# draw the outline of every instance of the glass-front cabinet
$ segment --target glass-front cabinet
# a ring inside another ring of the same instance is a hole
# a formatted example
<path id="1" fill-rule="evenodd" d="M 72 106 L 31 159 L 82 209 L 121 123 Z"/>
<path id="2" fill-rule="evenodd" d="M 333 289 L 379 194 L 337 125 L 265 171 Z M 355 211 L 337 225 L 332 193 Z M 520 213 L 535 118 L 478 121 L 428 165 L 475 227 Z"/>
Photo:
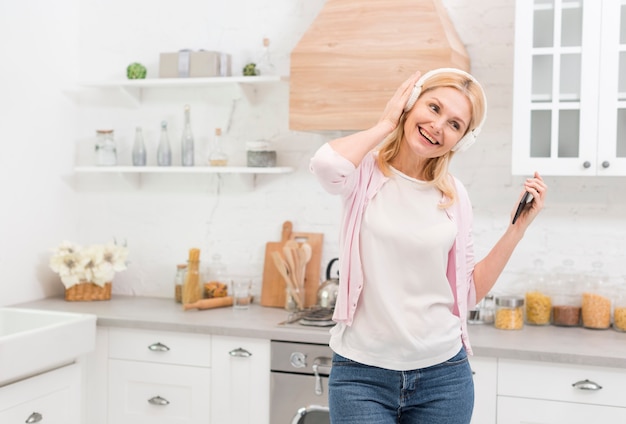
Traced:
<path id="1" fill-rule="evenodd" d="M 516 14 L 512 170 L 514 175 L 531 175 L 535 170 L 545 175 L 626 175 L 626 0 L 516 0 Z"/>

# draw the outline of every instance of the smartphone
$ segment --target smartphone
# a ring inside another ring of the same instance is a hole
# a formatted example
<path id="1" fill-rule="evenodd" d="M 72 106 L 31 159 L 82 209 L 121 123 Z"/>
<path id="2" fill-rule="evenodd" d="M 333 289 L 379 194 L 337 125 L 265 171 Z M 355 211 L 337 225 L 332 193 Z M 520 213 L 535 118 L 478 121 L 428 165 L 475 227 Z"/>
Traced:
<path id="1" fill-rule="evenodd" d="M 517 208 L 516 212 L 512 221 L 512 224 L 515 224 L 522 211 L 523 211 L 527 204 L 531 203 L 533 199 L 533 195 L 529 192 L 525 192 Z"/>

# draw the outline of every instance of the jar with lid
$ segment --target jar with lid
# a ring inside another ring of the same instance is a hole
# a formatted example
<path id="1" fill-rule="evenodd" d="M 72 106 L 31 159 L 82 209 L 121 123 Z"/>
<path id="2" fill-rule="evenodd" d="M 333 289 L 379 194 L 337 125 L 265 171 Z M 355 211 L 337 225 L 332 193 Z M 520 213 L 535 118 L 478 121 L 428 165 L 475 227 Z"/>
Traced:
<path id="1" fill-rule="evenodd" d="M 95 155 L 95 162 L 97 166 L 113 166 L 117 165 L 117 149 L 114 137 L 114 131 L 110 129 L 106 130 L 96 130 Z"/>
<path id="2" fill-rule="evenodd" d="M 602 272 L 602 262 L 594 262 L 592 271 L 587 278 L 582 295 L 582 304 L 581 308 L 582 324 L 584 328 L 595 329 L 608 329 L 611 324 L 611 315 L 612 303 L 608 277 Z"/>
<path id="3" fill-rule="evenodd" d="M 228 286 L 228 281 L 227 266 L 222 262 L 221 255 L 216 253 L 212 255 L 211 260 L 204 273 L 205 279 L 208 284 L 215 283 L 220 283 Z M 210 297 L 205 289 L 204 297 Z"/>
<path id="4" fill-rule="evenodd" d="M 525 323 L 532 325 L 549 325 L 551 321 L 552 301 L 549 291 L 542 260 L 538 259 L 534 263 L 534 267 L 528 275 L 529 279 L 527 289 L 525 293 Z"/>
<path id="5" fill-rule="evenodd" d="M 178 264 L 176 268 L 176 272 L 174 280 L 175 290 L 175 301 L 178 303 L 182 303 L 182 290 L 185 279 L 185 275 L 187 267 L 187 264 Z"/>
<path id="6" fill-rule="evenodd" d="M 524 302 L 523 296 L 509 295 L 504 296 L 496 296 L 495 301 L 495 317 L 494 324 L 495 328 L 505 330 L 518 330 L 523 328 L 524 322 L 523 314 Z"/>
<path id="7" fill-rule="evenodd" d="M 246 143 L 247 157 L 247 167 L 272 167 L 276 166 L 276 161 L 277 155 L 275 150 L 271 146 L 271 142 L 264 140 L 258 141 L 250 141 Z"/>

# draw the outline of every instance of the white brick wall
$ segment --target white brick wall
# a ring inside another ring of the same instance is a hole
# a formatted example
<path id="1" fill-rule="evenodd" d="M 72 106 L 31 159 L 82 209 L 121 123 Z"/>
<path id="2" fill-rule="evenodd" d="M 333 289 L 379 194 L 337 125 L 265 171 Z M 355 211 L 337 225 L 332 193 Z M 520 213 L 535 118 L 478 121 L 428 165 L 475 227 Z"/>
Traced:
<path id="1" fill-rule="evenodd" d="M 201 247 L 203 263 L 207 263 L 213 253 L 220 253 L 232 272 L 252 274 L 259 289 L 265 243 L 279 238 L 282 221 L 291 219 L 296 230 L 325 233 L 323 263 L 337 255 L 338 200 L 322 192 L 307 170 L 308 159 L 323 142 L 340 134 L 292 132 L 288 128 L 288 85 L 261 87 L 250 99 L 235 86 L 193 91 L 149 91 L 139 108 L 129 106 L 112 93 L 103 106 L 100 92 L 81 95 L 77 115 L 69 117 L 74 127 L 54 134 L 66 149 L 90 149 L 96 127 L 113 126 L 127 162 L 134 126 L 142 125 L 149 148 L 156 149 L 159 121 L 168 119 L 172 144 L 176 145 L 180 138 L 183 104 L 191 103 L 194 134 L 199 146 L 205 146 L 215 127 L 227 128 L 232 107 L 233 112 L 225 142 L 233 163 L 244 163 L 244 142 L 261 138 L 271 139 L 278 151 L 279 164 L 297 167 L 296 173 L 284 176 L 260 175 L 255 182 L 247 175 L 148 176 L 130 182 L 119 176 L 82 176 L 72 181 L 74 205 L 58 205 L 55 215 L 77 216 L 76 221 L 60 227 L 42 226 L 49 234 L 45 242 L 71 236 L 85 244 L 116 238 L 129 241 L 132 265 L 114 281 L 116 293 L 169 296 L 176 263 L 184 261 L 189 247 Z M 75 55 L 80 66 L 80 79 L 117 78 L 131 60 L 145 62 L 151 75 L 157 75 L 158 53 L 183 48 L 222 50 L 233 54 L 233 68 L 237 73 L 244 63 L 255 58 L 263 37 L 270 37 L 274 62 L 281 73 L 288 74 L 290 52 L 324 3 L 320 0 L 235 0 L 228 2 L 185 0 L 175 3 L 149 0 L 96 2 L 83 0 L 66 1 L 70 8 L 80 3 L 80 42 Z M 514 32 L 514 0 L 443 0 L 472 60 L 472 72 L 484 85 L 489 98 L 489 118 L 476 146 L 455 158 L 452 170 L 464 181 L 472 197 L 475 211 L 475 244 L 478 258 L 486 254 L 505 228 L 520 191 L 523 178 L 511 176 L 511 117 Z M 604 261 L 604 268 L 614 276 L 625 276 L 623 241 L 626 237 L 625 199 L 626 178 L 558 178 L 545 178 L 550 186 L 548 204 L 519 246 L 497 287 L 502 288 L 518 279 L 540 257 L 548 269 L 560 265 L 564 259 L 573 259 L 579 272 L 589 271 L 594 260 Z M 16 300 L 35 298 L 59 286 L 56 278 L 46 267 L 47 247 L 33 242 L 26 257 L 37 264 L 36 281 L 29 281 Z M 56 188 L 60 176 L 39 168 L 40 178 Z M 21 271 L 0 258 L 3 274 L 17 278 Z M 8 135 L 18 134 L 21 128 L 8 124 Z M 0 298 L 13 289 L 0 284 Z M 2 249 L 10 249 L 10 242 L 2 240 Z M 18 209 L 11 216 L 18 220 L 22 214 Z M 28 227 L 24 222 L 13 232 Z M 72 172 L 69 164 L 61 174 Z M 21 208 L 37 204 L 34 199 Z M 66 134 L 77 134 L 69 141 Z M 44 143 L 41 136 L 33 143 Z M 241 14 L 243 8 L 254 13 Z"/>

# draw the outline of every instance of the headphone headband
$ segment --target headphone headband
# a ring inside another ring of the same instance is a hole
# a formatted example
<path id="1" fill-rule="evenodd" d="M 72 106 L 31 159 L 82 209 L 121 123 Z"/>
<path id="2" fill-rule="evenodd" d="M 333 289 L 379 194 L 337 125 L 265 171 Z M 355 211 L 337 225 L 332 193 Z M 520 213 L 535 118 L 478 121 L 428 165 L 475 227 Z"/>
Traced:
<path id="1" fill-rule="evenodd" d="M 414 106 L 421 93 L 423 85 L 427 80 L 436 75 L 444 73 L 453 73 L 467 78 L 479 88 L 483 98 L 484 108 L 484 112 L 480 123 L 474 128 L 468 131 L 466 135 L 452 148 L 452 151 L 466 151 L 476 140 L 476 138 L 481 131 L 486 120 L 487 112 L 487 101 L 485 93 L 479 82 L 470 74 L 462 70 L 455 68 L 439 68 L 427 72 L 419 78 L 414 87 L 405 106 L 404 111 L 407 112 Z"/>

